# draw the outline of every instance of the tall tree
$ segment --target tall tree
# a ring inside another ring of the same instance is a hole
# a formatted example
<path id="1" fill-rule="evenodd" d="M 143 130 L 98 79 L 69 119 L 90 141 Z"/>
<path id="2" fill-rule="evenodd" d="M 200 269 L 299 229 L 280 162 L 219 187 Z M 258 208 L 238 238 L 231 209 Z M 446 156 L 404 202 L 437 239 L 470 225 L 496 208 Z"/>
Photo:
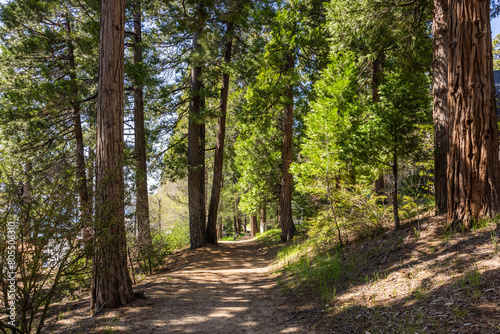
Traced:
<path id="1" fill-rule="evenodd" d="M 282 129 L 283 133 L 282 136 L 283 140 L 282 153 L 282 178 L 280 198 L 281 216 L 280 222 L 282 231 L 282 241 L 285 242 L 292 239 L 295 233 L 295 226 L 292 217 L 292 207 L 291 203 L 292 199 L 292 176 L 290 172 L 290 167 L 293 157 L 292 147 L 293 143 L 293 112 L 294 108 L 293 99 L 293 84 L 290 82 L 286 86 L 286 96 L 287 100 L 284 108 Z M 284 71 L 290 78 L 290 81 L 292 80 L 294 68 L 295 67 L 293 50 L 288 50 L 289 54 L 286 58 L 286 63 Z"/>
<path id="2" fill-rule="evenodd" d="M 194 249 L 205 246 L 205 198 L 204 185 L 205 187 L 204 152 L 205 148 L 202 144 L 202 138 L 204 131 L 204 122 L 202 114 L 202 106 L 203 102 L 202 89 L 202 72 L 201 45 L 200 40 L 204 25 L 204 7 L 202 3 L 198 3 L 195 8 L 192 43 L 191 76 L 191 95 L 188 131 L 188 183 L 190 238 L 190 248 Z"/>
<path id="3" fill-rule="evenodd" d="M 98 90 L 97 131 L 96 163 L 97 177 L 95 230 L 95 252 L 91 301 L 91 311 L 96 314 L 105 308 L 113 308 L 125 305 L 134 300 L 134 296 L 128 270 L 126 252 L 126 238 L 124 216 L 124 176 L 123 172 L 124 148 L 124 72 L 125 0 L 103 0 L 101 4 L 100 35 L 99 77 Z"/>
<path id="4" fill-rule="evenodd" d="M 492 218 L 500 213 L 499 189 L 500 185 L 498 128 L 496 121 L 496 108 L 493 75 L 493 67 L 490 16 L 490 1 L 465 0 L 463 1 L 448 1 L 449 11 L 448 28 L 450 45 L 448 71 L 449 145 L 447 175 L 448 183 L 448 224 L 452 225 L 463 224 L 466 228 L 470 226 L 472 221 L 481 218 Z"/>
<path id="5" fill-rule="evenodd" d="M 225 40 L 224 57 L 224 70 L 222 82 L 220 101 L 220 114 L 218 120 L 214 167 L 213 179 L 210 203 L 207 223 L 206 238 L 206 242 L 215 245 L 217 244 L 217 233 L 216 229 L 217 221 L 217 213 L 219 205 L 220 195 L 220 191 L 222 184 L 222 174 L 224 151 L 224 146 L 227 108 L 228 100 L 230 75 L 227 67 L 231 61 L 232 43 L 232 36 L 234 32 L 234 22 L 228 21 L 226 24 Z"/>
<path id="6" fill-rule="evenodd" d="M 448 141 L 448 112 L 447 103 L 448 81 L 448 4 L 448 0 L 435 0 L 433 11 L 433 26 L 432 30 L 433 40 L 433 92 L 434 100 L 433 111 L 434 133 L 434 180 L 436 209 L 437 213 L 443 214 L 447 212 L 447 163 Z"/>
<path id="7" fill-rule="evenodd" d="M 147 173 L 147 164 L 146 139 L 144 121 L 144 90 L 143 83 L 144 77 L 142 69 L 143 65 L 142 26 L 141 0 L 134 0 L 133 5 L 134 37 L 134 64 L 136 68 L 134 80 L 134 123 L 135 145 L 135 152 L 137 161 L 136 180 L 136 221 L 138 233 L 138 243 L 141 255 L 147 259 L 152 247 L 152 241 L 150 227 L 148 190 Z"/>

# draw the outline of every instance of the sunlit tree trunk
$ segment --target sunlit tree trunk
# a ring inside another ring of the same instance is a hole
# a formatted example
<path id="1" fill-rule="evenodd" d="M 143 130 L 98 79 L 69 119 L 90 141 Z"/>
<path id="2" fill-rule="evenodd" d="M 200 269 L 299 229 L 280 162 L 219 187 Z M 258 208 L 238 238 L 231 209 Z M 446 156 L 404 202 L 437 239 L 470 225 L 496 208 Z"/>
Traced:
<path id="1" fill-rule="evenodd" d="M 251 217 L 250 215 L 250 222 L 251 232 L 251 236 L 254 237 L 258 232 L 258 226 L 257 217 L 256 215 L 252 215 Z"/>
<path id="2" fill-rule="evenodd" d="M 94 262 L 91 308 L 93 313 L 127 304 L 134 300 L 127 264 L 126 249 L 126 239 L 124 217 L 124 177 L 123 170 L 124 148 L 124 38 L 125 6 L 124 0 L 101 0 L 99 77 L 98 90 L 96 163 L 97 174 L 96 211 L 95 227 L 96 247 Z"/>
<path id="3" fill-rule="evenodd" d="M 443 214 L 447 212 L 447 163 L 448 141 L 448 112 L 447 103 L 448 79 L 448 0 L 434 0 L 433 25 L 432 29 L 433 41 L 433 99 L 434 103 L 433 108 L 434 136 L 434 178 L 436 213 Z"/>
<path id="4" fill-rule="evenodd" d="M 473 220 L 481 218 L 492 218 L 500 213 L 499 185 L 499 146 L 494 85 L 491 33 L 489 12 L 490 8 L 490 1 L 469 0 L 457 1 L 450 1 L 448 26 L 450 47 L 449 53 L 448 76 L 449 145 L 447 173 L 448 187 L 448 223 L 452 225 L 463 224 L 467 229 Z"/>

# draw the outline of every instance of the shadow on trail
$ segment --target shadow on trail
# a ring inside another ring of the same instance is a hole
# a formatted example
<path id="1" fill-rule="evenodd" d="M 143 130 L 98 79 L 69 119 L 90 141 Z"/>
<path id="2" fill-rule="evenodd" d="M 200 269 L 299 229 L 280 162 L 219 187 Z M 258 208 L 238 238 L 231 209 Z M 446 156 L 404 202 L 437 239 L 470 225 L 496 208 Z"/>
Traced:
<path id="1" fill-rule="evenodd" d="M 261 245 L 254 242 L 222 242 L 219 247 L 209 247 L 186 253 L 185 265 L 173 271 L 161 273 L 134 287 L 134 291 L 144 291 L 146 299 L 138 300 L 126 307 L 111 311 L 104 315 L 93 319 L 93 324 L 89 324 L 89 319 L 83 319 L 69 331 L 58 331 L 57 324 L 51 329 L 55 332 L 102 332 L 108 330 L 114 333 L 291 333 L 307 333 L 288 321 L 290 314 L 280 309 L 280 305 L 285 299 L 277 292 L 275 279 L 268 272 L 273 257 L 262 250 Z"/>

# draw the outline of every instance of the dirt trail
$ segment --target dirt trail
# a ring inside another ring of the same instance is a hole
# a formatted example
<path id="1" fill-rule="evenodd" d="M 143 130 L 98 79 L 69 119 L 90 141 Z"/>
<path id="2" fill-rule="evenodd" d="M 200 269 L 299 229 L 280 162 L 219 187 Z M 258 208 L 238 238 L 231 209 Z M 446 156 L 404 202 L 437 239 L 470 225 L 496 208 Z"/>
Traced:
<path id="1" fill-rule="evenodd" d="M 236 242 L 221 242 L 218 247 L 208 247 L 191 252 L 185 252 L 176 258 L 178 268 L 164 273 L 158 274 L 134 286 L 134 291 L 144 291 L 146 299 L 136 301 L 129 306 L 111 311 L 97 318 L 89 318 L 83 314 L 79 315 L 73 312 L 70 318 L 60 320 L 54 328 L 55 332 L 99 332 L 108 331 L 114 333 L 247 333 L 311 333 L 293 322 L 293 316 L 285 310 L 285 299 L 279 292 L 270 271 L 273 255 L 266 252 L 261 244 L 248 240 Z"/>

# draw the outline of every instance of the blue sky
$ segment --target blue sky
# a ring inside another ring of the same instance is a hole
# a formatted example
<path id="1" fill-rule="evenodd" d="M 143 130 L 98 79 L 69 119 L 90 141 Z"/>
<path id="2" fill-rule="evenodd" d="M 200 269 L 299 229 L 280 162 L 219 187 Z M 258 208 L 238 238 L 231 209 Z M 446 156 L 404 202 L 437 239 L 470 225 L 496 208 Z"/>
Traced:
<path id="1" fill-rule="evenodd" d="M 500 35 L 500 17 L 498 17 L 496 18 L 491 20 L 492 38 L 492 39 L 496 37 L 499 33 Z"/>

